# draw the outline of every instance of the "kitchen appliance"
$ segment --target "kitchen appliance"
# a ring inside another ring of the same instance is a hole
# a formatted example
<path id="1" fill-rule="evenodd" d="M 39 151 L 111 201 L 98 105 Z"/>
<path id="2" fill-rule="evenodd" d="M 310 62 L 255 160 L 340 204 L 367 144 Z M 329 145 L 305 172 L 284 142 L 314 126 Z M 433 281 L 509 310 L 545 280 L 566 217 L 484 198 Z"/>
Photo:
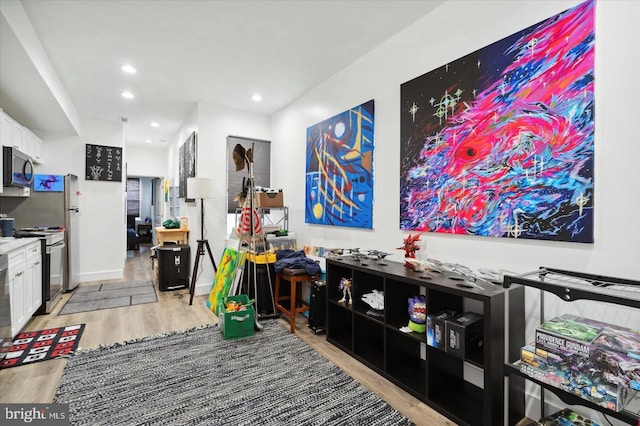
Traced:
<path id="1" fill-rule="evenodd" d="M 4 254 L 0 254 L 0 362 L 5 358 L 7 352 L 11 346 L 12 340 L 10 298 L 10 291 L 9 282 L 7 274 L 8 266 L 8 255 Z"/>
<path id="2" fill-rule="evenodd" d="M 30 237 L 34 237 L 39 238 L 41 242 L 42 264 L 42 305 L 35 311 L 35 315 L 49 314 L 59 301 L 63 292 L 63 285 L 67 273 L 66 269 L 65 230 L 62 228 L 22 228 L 15 232 L 15 238 Z"/>
<path id="3" fill-rule="evenodd" d="M 64 244 L 62 248 L 64 269 L 62 285 L 63 291 L 72 291 L 79 283 L 78 259 L 79 255 L 79 200 L 78 179 L 76 175 L 68 174 L 66 175 L 37 175 L 33 185 L 34 189 L 29 198 L 11 198 L 7 197 L 0 199 L 2 212 L 15 219 L 16 230 L 24 230 L 24 228 L 37 228 L 38 233 L 57 228 L 64 228 L 62 235 Z M 57 188 L 61 185 L 51 183 L 54 179 L 63 182 L 61 191 Z M 48 186 L 51 190 L 43 190 L 43 185 Z M 43 180 L 48 182 L 43 184 Z"/>
<path id="4" fill-rule="evenodd" d="M 3 147 L 3 186 L 29 187 L 33 180 L 34 165 L 30 157 L 26 154 L 13 147 Z"/>

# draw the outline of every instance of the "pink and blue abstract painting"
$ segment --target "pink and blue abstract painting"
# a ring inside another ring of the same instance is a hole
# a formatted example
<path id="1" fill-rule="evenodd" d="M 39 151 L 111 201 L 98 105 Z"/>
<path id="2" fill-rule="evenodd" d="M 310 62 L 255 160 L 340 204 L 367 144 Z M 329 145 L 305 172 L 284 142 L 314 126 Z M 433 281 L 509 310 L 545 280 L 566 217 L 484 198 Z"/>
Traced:
<path id="1" fill-rule="evenodd" d="M 501 237 L 593 243 L 594 139 L 594 1 L 590 0 L 401 85 L 401 140 L 400 229 L 407 230 Z"/>
<path id="2" fill-rule="evenodd" d="M 371 100 L 312 126 L 307 129 L 306 149 L 306 194 L 305 223 L 372 229 L 373 191 L 374 110 L 374 101 Z"/>

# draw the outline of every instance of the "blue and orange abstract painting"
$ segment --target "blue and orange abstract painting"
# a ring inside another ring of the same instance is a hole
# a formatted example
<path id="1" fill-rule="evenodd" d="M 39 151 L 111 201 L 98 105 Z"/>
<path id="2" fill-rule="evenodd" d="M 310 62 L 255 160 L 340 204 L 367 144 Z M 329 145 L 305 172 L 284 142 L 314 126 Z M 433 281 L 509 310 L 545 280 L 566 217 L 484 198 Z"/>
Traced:
<path id="1" fill-rule="evenodd" d="M 306 194 L 305 223 L 372 229 L 373 191 L 374 110 L 374 100 L 362 104 L 312 126 L 307 129 L 306 154 Z"/>
<path id="2" fill-rule="evenodd" d="M 580 242 L 593 242 L 594 140 L 594 1 L 590 0 L 401 85 L 401 146 L 400 229 L 408 230 L 500 237 Z"/>

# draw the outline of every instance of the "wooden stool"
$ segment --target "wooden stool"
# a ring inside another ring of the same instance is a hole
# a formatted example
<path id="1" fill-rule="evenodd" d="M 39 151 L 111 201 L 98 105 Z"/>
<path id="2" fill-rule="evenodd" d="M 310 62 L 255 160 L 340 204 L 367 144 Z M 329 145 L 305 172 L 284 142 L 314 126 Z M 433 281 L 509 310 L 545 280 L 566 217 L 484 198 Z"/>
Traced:
<path id="1" fill-rule="evenodd" d="M 301 287 L 298 291 L 299 284 L 317 278 L 317 275 L 312 276 L 307 273 L 305 269 L 297 269 L 285 268 L 276 274 L 276 278 L 274 299 L 276 310 L 282 312 L 285 316 L 289 318 L 290 324 L 290 332 L 295 334 L 295 317 L 297 313 L 306 312 L 309 308 L 309 304 L 302 300 Z M 289 295 L 280 295 L 280 280 L 290 281 L 290 291 Z M 286 300 L 289 300 L 289 309 L 279 303 Z"/>

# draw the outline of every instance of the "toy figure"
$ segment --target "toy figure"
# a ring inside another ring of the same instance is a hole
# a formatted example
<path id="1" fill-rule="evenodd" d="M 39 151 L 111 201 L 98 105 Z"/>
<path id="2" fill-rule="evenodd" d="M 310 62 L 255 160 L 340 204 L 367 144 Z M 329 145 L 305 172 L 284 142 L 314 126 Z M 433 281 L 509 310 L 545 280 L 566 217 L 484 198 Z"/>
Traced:
<path id="1" fill-rule="evenodd" d="M 405 258 L 415 258 L 415 252 L 421 248 L 416 244 L 420 239 L 420 234 L 413 235 L 409 234 L 403 241 L 403 247 L 398 247 L 398 249 L 405 249 Z"/>
<path id="2" fill-rule="evenodd" d="M 396 249 L 401 249 L 405 250 L 405 259 L 415 259 L 415 252 L 421 248 L 416 244 L 420 239 L 420 234 L 413 235 L 409 234 L 403 241 L 403 246 Z M 405 266 L 413 269 L 415 265 L 409 262 L 410 261 L 405 261 Z"/>
<path id="3" fill-rule="evenodd" d="M 343 293 L 343 297 L 337 302 L 339 303 L 343 303 L 347 302 L 347 295 L 348 297 L 348 304 L 351 305 L 353 300 L 351 290 L 352 283 L 352 279 L 342 278 L 340 282 L 339 288 Z"/>

